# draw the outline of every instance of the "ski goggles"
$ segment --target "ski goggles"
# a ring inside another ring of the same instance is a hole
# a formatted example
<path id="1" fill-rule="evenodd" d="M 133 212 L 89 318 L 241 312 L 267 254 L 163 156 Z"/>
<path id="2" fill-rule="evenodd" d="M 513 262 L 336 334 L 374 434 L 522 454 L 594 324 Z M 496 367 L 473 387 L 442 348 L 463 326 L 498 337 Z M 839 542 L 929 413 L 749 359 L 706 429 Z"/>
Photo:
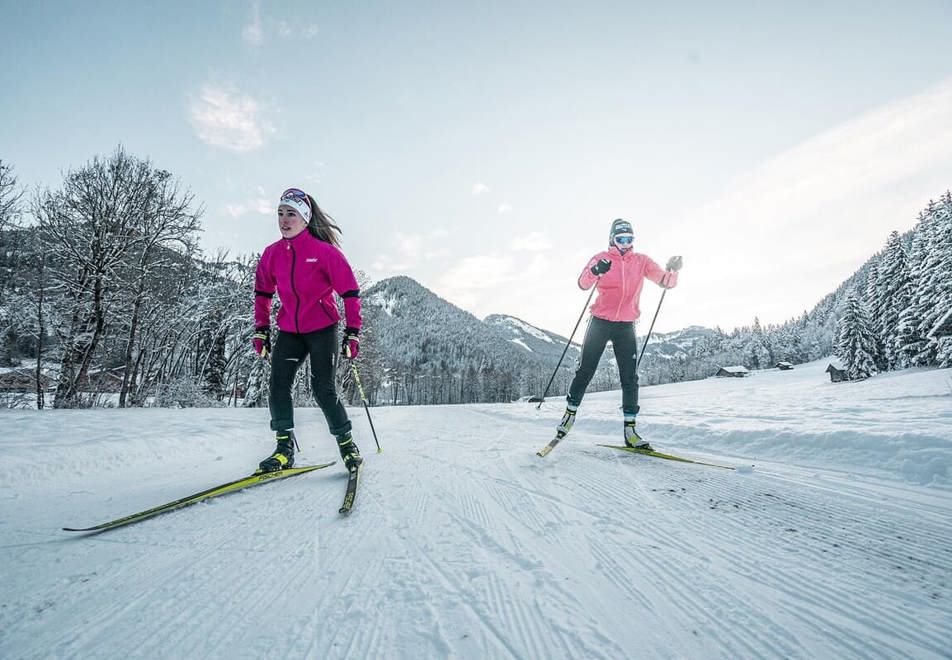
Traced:
<path id="1" fill-rule="evenodd" d="M 633 235 L 624 234 L 626 235 L 619 235 L 614 237 L 614 242 L 619 245 L 629 246 L 632 245 L 634 239 Z"/>
<path id="2" fill-rule="evenodd" d="M 282 193 L 278 206 L 284 205 L 289 206 L 297 211 L 307 223 L 311 217 L 311 209 L 307 199 L 307 194 L 302 190 L 295 188 L 289 188 Z"/>

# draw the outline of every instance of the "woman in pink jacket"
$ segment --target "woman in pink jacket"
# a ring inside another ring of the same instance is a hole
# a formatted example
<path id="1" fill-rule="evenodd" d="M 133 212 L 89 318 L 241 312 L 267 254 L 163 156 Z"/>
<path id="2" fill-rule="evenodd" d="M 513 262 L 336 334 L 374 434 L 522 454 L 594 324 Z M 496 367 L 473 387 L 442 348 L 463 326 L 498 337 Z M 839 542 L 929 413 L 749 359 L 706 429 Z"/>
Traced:
<path id="1" fill-rule="evenodd" d="M 579 366 L 569 389 L 566 411 L 557 429 L 560 436 L 567 434 L 574 423 L 577 409 L 594 374 L 608 341 L 612 342 L 622 388 L 622 405 L 624 417 L 624 438 L 626 446 L 647 449 L 652 447 L 636 433 L 636 417 L 639 411 L 638 398 L 637 350 L 634 322 L 640 317 L 639 302 L 644 280 L 648 279 L 665 288 L 674 288 L 682 262 L 681 257 L 672 257 L 664 270 L 648 256 L 633 251 L 634 236 L 631 225 L 626 220 L 618 219 L 612 223 L 608 250 L 598 253 L 589 260 L 578 279 L 579 288 L 586 290 L 595 285 L 599 294 L 590 309 L 591 319 L 584 338 Z"/>
<path id="2" fill-rule="evenodd" d="M 270 404 L 271 427 L 276 433 L 277 446 L 273 454 L 259 464 L 259 473 L 293 467 L 295 442 L 291 390 L 296 372 L 306 357 L 310 360 L 312 392 L 326 419 L 331 433 L 336 436 L 341 456 L 348 471 L 356 471 L 362 460 L 351 433 L 351 423 L 336 390 L 335 375 L 338 349 L 348 359 L 356 359 L 359 349 L 358 335 L 362 324 L 358 284 L 351 268 L 339 247 L 339 228 L 320 208 L 311 196 L 295 187 L 282 193 L 277 212 L 281 239 L 265 248 L 257 267 L 255 285 L 255 321 L 254 348 L 262 359 L 271 358 Z M 273 295 L 277 292 L 282 303 L 277 315 L 278 332 L 272 353 L 270 337 L 270 319 Z M 338 345 L 337 326 L 340 319 L 335 293 L 344 300 L 345 328 L 342 344 Z"/>

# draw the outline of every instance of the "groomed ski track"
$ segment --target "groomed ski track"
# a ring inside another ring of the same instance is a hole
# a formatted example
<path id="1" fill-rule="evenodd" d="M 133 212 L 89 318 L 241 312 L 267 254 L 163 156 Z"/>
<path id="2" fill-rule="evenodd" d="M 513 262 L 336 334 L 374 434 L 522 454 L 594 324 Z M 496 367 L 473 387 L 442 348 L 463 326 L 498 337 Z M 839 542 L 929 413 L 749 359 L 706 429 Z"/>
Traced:
<path id="1" fill-rule="evenodd" d="M 651 430 L 665 423 L 645 421 L 643 429 L 660 448 L 754 469 L 734 472 L 637 456 L 593 446 L 620 433 L 616 392 L 590 396 L 573 432 L 545 459 L 535 456 L 558 420 L 558 400 L 538 410 L 524 404 L 372 409 L 385 452 L 376 455 L 361 409 L 352 409 L 357 438 L 367 458 L 355 511 L 348 519 L 337 515 L 347 476 L 339 465 L 93 536 L 65 534 L 58 528 L 110 519 L 238 476 L 270 451 L 265 410 L 5 411 L 0 456 L 0 584 L 0 657 L 481 658 L 948 658 L 952 652 L 948 632 L 952 616 L 952 491 L 943 484 L 925 486 L 871 472 L 819 467 L 807 459 L 785 462 L 669 444 Z M 303 463 L 334 460 L 334 449 L 317 410 L 302 410 L 297 418 Z M 676 386 L 643 389 L 643 405 L 659 407 Z"/>

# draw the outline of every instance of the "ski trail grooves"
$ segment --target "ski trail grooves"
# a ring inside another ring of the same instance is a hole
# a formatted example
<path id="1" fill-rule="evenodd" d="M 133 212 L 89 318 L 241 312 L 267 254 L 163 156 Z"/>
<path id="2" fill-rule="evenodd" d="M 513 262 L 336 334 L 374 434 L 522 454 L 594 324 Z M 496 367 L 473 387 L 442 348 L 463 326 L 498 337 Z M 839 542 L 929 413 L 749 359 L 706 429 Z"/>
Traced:
<path id="1" fill-rule="evenodd" d="M 351 518 L 337 515 L 346 479 L 341 466 L 209 502 L 91 538 L 62 538 L 61 524 L 104 520 L 245 472 L 271 446 L 245 428 L 267 426 L 266 411 L 164 411 L 187 436 L 215 421 L 217 431 L 200 444 L 168 439 L 169 456 L 159 450 L 163 436 L 145 429 L 120 471 L 99 459 L 122 445 L 115 436 L 100 443 L 68 434 L 45 439 L 51 451 L 34 451 L 28 443 L 0 444 L 0 458 L 14 465 L 37 462 L 31 473 L 5 468 L 0 552 L 0 657 L 142 657 L 331 658 L 357 657 L 550 658 L 697 657 L 948 658 L 948 624 L 952 619 L 952 493 L 877 476 L 784 463 L 778 450 L 753 472 L 731 472 L 595 448 L 595 442 L 618 440 L 617 398 L 595 396 L 572 435 L 544 460 L 534 453 L 549 437 L 559 414 L 516 405 L 378 408 L 373 413 L 385 453 L 367 453 L 360 494 Z M 299 420 L 311 463 L 332 452 L 319 411 L 304 409 Z M 49 418 L 13 415 L 19 423 L 50 431 Z M 158 426 L 154 412 L 122 411 L 130 419 Z M 366 451 L 369 430 L 355 413 L 355 433 Z M 80 428 L 88 430 L 115 414 L 94 412 Z M 722 461 L 716 450 L 694 444 L 689 449 Z"/>

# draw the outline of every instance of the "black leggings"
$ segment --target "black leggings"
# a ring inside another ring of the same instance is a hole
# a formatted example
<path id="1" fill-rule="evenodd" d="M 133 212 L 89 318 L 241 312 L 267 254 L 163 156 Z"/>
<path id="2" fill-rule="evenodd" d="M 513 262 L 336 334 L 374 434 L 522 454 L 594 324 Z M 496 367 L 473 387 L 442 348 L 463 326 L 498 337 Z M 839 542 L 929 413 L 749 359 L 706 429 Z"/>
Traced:
<path id="1" fill-rule="evenodd" d="M 306 356 L 310 355 L 311 383 L 313 396 L 324 413 L 330 432 L 337 437 L 351 431 L 351 423 L 344 407 L 337 394 L 335 377 L 338 349 L 337 326 L 333 325 L 311 333 L 299 334 L 281 331 L 277 334 L 271 360 L 270 404 L 272 430 L 283 431 L 294 427 L 291 390 L 298 369 Z"/>
<path id="2" fill-rule="evenodd" d="M 579 405 L 594 374 L 608 341 L 612 341 L 614 353 L 617 361 L 622 389 L 622 404 L 624 415 L 637 415 L 640 409 L 638 402 L 637 343 L 633 322 L 614 322 L 592 316 L 583 343 L 579 366 L 570 387 L 566 402 L 575 406 Z"/>

